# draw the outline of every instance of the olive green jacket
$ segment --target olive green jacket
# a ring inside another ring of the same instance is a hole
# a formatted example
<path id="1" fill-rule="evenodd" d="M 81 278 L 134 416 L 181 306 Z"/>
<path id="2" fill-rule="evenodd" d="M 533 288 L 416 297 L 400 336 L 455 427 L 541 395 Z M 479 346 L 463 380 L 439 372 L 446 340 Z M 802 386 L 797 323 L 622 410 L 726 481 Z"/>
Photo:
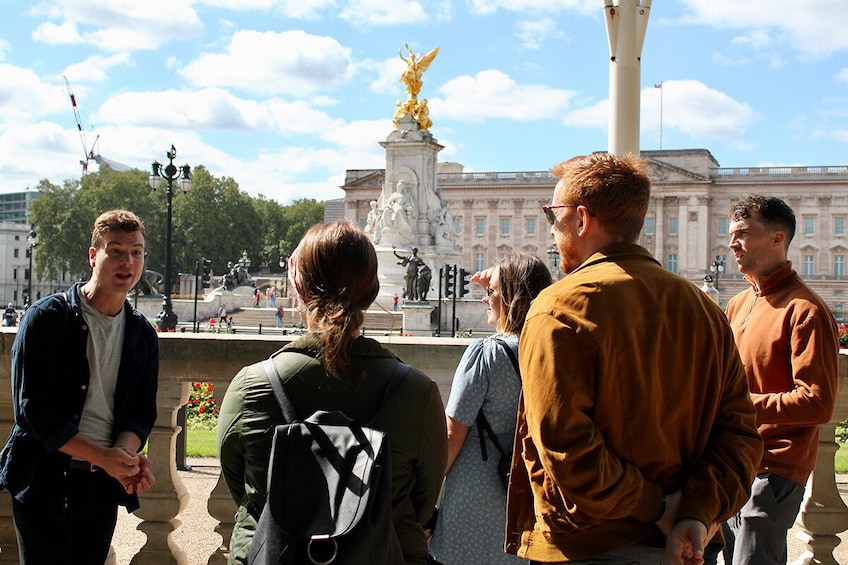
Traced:
<path id="1" fill-rule="evenodd" d="M 319 342 L 314 334 L 307 334 L 271 355 L 299 417 L 306 418 L 316 410 L 341 411 L 362 425 L 367 424 L 388 433 L 391 456 L 394 523 L 407 563 L 423 563 L 427 555 L 427 545 L 422 526 L 433 512 L 446 465 L 447 443 L 443 404 L 436 384 L 417 369 L 410 369 L 388 403 L 376 417 L 387 383 L 399 361 L 391 352 L 372 339 L 359 337 L 352 344 L 352 359 L 367 375 L 363 380 L 341 379 L 328 376 L 318 357 Z M 230 491 L 239 508 L 230 544 L 229 563 L 245 563 L 256 524 L 265 502 L 268 464 L 274 427 L 285 422 L 260 362 L 244 368 L 234 377 L 221 404 L 218 425 L 218 447 L 222 471 Z"/>

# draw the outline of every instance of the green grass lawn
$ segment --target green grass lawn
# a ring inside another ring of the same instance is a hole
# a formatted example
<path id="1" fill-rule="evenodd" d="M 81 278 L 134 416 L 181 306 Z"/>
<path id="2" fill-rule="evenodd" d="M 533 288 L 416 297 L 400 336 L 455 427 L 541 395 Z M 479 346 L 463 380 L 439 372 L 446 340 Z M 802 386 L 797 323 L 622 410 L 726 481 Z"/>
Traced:
<path id="1" fill-rule="evenodd" d="M 835 459 L 835 471 L 838 473 L 848 473 L 848 444 L 841 444 L 839 449 L 836 454 Z"/>
<path id="2" fill-rule="evenodd" d="M 190 457 L 217 457 L 216 434 L 216 430 L 192 429 L 188 429 L 186 439 L 186 455 Z"/>
<path id="3" fill-rule="evenodd" d="M 217 457 L 216 439 L 215 430 L 187 430 L 187 456 L 192 457 Z M 848 444 L 841 444 L 839 449 L 835 457 L 835 470 L 839 473 L 848 473 Z"/>

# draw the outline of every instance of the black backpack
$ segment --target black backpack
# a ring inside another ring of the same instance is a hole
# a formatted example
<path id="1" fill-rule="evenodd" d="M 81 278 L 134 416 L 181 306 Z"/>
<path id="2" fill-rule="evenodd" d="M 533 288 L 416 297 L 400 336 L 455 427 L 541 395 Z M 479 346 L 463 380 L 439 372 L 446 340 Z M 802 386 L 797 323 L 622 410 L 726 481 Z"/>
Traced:
<path id="1" fill-rule="evenodd" d="M 317 411 L 305 420 L 299 419 L 285 390 L 273 360 L 268 358 L 263 365 L 287 424 L 275 427 L 268 471 L 267 499 L 259 519 L 249 552 L 248 563 L 259 565 L 329 565 L 402 565 L 404 560 L 392 519 L 391 471 L 388 438 L 384 432 L 359 425 L 341 412 Z M 378 413 L 397 389 L 409 369 L 408 365 L 398 363 L 387 385 Z"/>

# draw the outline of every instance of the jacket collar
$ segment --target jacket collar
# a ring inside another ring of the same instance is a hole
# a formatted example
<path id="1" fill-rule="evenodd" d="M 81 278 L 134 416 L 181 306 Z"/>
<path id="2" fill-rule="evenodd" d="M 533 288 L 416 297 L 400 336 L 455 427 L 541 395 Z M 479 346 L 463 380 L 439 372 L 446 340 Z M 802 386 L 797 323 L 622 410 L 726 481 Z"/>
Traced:
<path id="1" fill-rule="evenodd" d="M 782 287 L 789 279 L 794 278 L 796 274 L 792 267 L 791 261 L 787 261 L 787 263 L 769 275 L 760 277 L 758 286 L 754 279 L 749 275 L 744 275 L 744 280 L 747 281 L 760 296 L 766 295 L 771 293 Z"/>
<path id="2" fill-rule="evenodd" d="M 651 261 L 659 265 L 661 265 L 645 248 L 637 244 L 625 243 L 613 243 L 602 248 L 596 252 L 583 262 L 573 273 L 601 263 L 610 262 L 615 262 L 624 259 L 638 259 Z"/>

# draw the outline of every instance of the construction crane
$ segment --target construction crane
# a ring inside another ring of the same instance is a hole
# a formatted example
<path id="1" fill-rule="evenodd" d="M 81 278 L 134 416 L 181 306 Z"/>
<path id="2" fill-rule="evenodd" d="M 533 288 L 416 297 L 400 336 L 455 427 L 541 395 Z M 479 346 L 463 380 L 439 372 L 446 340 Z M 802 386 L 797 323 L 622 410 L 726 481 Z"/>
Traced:
<path id="1" fill-rule="evenodd" d="M 90 147 L 86 143 L 85 132 L 82 126 L 79 112 L 75 96 L 67 77 L 63 76 L 71 102 L 76 123 L 79 132 L 84 158 L 79 162 L 82 166 L 82 175 L 87 174 L 89 162 L 96 160 L 94 150 L 99 140 L 99 133 Z"/>

